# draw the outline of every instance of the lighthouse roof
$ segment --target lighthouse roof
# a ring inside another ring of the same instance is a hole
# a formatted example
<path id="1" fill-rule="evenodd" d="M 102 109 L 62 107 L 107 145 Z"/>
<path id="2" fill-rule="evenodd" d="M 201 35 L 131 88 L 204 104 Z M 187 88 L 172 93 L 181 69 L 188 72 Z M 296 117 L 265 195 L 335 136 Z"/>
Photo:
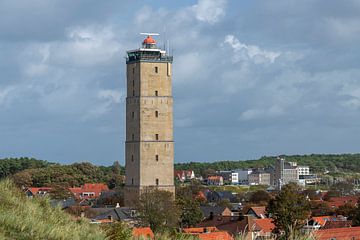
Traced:
<path id="1" fill-rule="evenodd" d="M 145 40 L 144 38 L 143 44 L 156 44 L 156 42 L 149 34 Z"/>

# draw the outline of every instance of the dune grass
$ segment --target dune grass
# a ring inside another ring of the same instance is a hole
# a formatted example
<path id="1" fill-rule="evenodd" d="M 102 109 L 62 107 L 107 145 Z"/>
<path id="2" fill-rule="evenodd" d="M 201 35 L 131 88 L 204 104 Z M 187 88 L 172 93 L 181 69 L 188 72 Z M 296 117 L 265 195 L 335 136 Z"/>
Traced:
<path id="1" fill-rule="evenodd" d="M 65 239 L 80 240 L 84 239 L 95 240 L 105 239 L 105 235 L 98 226 L 91 225 L 84 220 L 76 221 L 70 218 L 72 217 L 58 208 L 52 208 L 49 203 L 48 199 L 44 198 L 40 198 L 28 199 L 25 194 L 18 190 L 10 180 L 2 180 L 0 184 L 0 239 L 8 239 L 25 240 L 29 239 L 36 240 L 40 239 L 59 240 Z"/>

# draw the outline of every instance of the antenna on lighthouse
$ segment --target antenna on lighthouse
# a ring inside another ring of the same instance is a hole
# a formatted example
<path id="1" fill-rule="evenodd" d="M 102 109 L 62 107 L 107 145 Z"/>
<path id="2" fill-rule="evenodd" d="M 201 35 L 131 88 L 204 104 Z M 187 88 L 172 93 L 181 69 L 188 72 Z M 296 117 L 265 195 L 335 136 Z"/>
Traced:
<path id="1" fill-rule="evenodd" d="M 161 34 L 157 33 L 139 33 L 142 35 L 153 36 L 157 36 Z"/>

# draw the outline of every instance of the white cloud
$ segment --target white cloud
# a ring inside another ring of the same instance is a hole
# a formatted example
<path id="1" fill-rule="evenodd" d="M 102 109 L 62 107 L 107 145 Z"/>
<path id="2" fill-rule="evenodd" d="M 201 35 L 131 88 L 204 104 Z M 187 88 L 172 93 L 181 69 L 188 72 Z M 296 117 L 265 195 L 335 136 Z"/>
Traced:
<path id="1" fill-rule="evenodd" d="M 225 0 L 199 0 L 197 4 L 193 6 L 193 10 L 195 11 L 195 15 L 197 20 L 211 24 L 214 24 L 218 22 L 225 16 L 225 12 L 226 2 Z"/>
<path id="2" fill-rule="evenodd" d="M 279 106 L 271 106 L 270 108 L 264 109 L 250 109 L 242 113 L 239 119 L 245 121 L 247 121 L 261 118 L 265 119 L 266 118 L 272 117 L 276 117 L 284 114 L 284 110 Z"/>
<path id="3" fill-rule="evenodd" d="M 235 53 L 233 60 L 236 62 L 246 59 L 250 59 L 254 61 L 254 63 L 260 63 L 269 62 L 274 63 L 274 61 L 282 54 L 279 52 L 275 52 L 261 49 L 261 48 L 255 45 L 247 45 L 240 42 L 235 36 L 231 35 L 227 35 L 225 38 L 224 42 L 232 47 Z"/>

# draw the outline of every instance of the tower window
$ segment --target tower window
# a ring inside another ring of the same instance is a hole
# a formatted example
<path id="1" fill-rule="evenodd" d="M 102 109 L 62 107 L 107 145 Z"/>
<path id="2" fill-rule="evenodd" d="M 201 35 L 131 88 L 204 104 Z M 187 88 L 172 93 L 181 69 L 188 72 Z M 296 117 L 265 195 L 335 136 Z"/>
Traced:
<path id="1" fill-rule="evenodd" d="M 135 85 L 135 80 L 133 80 L 132 82 L 133 88 Z"/>
<path id="2" fill-rule="evenodd" d="M 158 91 L 155 91 L 155 96 L 158 96 Z"/>
<path id="3" fill-rule="evenodd" d="M 131 156 L 131 160 L 133 163 L 134 159 L 134 156 L 132 154 Z"/>
<path id="4" fill-rule="evenodd" d="M 156 112 L 155 110 L 155 117 L 158 118 L 158 114 L 159 115 L 157 110 Z"/>
<path id="5" fill-rule="evenodd" d="M 132 112 L 132 118 L 134 118 L 134 112 Z"/>
<path id="6" fill-rule="evenodd" d="M 132 177 L 132 185 L 134 185 L 134 179 Z"/>
<path id="7" fill-rule="evenodd" d="M 157 177 L 156 182 L 157 187 L 159 184 L 159 179 Z"/>
<path id="8" fill-rule="evenodd" d="M 156 74 L 157 72 L 158 74 L 158 67 L 157 66 L 154 68 Z"/>
<path id="9" fill-rule="evenodd" d="M 134 142 L 134 134 L 132 134 L 132 139 Z"/>
<path id="10" fill-rule="evenodd" d="M 135 72 L 135 68 L 133 68 L 132 71 L 133 75 Z"/>
<path id="11" fill-rule="evenodd" d="M 155 139 L 158 140 L 159 140 L 159 134 L 155 134 Z"/>
<path id="12" fill-rule="evenodd" d="M 160 160 L 159 159 L 159 156 L 157 154 L 155 157 L 156 161 Z"/>
<path id="13" fill-rule="evenodd" d="M 133 90 L 133 96 L 135 96 L 135 90 Z"/>

